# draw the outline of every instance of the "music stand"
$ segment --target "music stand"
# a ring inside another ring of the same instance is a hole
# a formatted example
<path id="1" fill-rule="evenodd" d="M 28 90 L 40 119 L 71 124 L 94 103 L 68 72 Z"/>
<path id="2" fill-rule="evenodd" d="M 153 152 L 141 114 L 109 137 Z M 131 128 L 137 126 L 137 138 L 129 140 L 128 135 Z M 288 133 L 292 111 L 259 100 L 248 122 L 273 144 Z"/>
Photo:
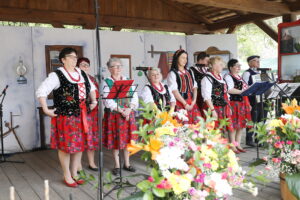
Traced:
<path id="1" fill-rule="evenodd" d="M 1 149 L 0 164 L 3 163 L 7 162 L 14 163 L 24 163 L 24 161 L 10 161 L 6 160 L 6 158 L 4 154 L 4 141 L 3 124 L 3 102 L 6 96 L 6 90 L 8 86 L 6 86 L 6 89 L 4 89 L 1 95 L 0 94 L 0 98 L 2 95 L 2 99 L 0 103 L 0 123 L 1 139 Z"/>
<path id="2" fill-rule="evenodd" d="M 138 85 L 133 85 L 133 81 L 135 80 L 122 80 L 118 81 L 114 81 L 114 83 L 109 92 L 107 96 L 107 97 L 101 99 L 109 99 L 116 100 L 117 104 L 117 111 L 119 108 L 119 101 L 120 99 L 129 98 L 129 99 L 133 98 L 133 94 L 136 92 L 137 86 Z M 118 132 L 117 135 L 118 145 L 119 155 L 118 153 L 119 159 L 119 166 L 120 164 L 119 171 L 119 178 L 118 176 L 119 182 L 116 182 L 116 185 L 109 191 L 103 196 L 105 197 L 109 195 L 109 194 L 115 190 L 121 189 L 123 184 L 122 177 L 122 167 L 121 169 L 122 163 L 121 165 L 122 161 L 120 154 L 121 154 L 120 141 L 120 137 Z M 134 90 L 131 93 L 130 88 L 133 86 L 135 86 Z M 103 92 L 104 94 L 102 95 L 105 95 L 105 92 Z M 119 130 L 118 128 L 117 131 Z"/>
<path id="3" fill-rule="evenodd" d="M 241 93 L 241 96 L 254 96 L 259 95 L 260 97 L 261 107 L 262 115 L 262 119 L 264 119 L 265 115 L 264 117 L 263 95 L 267 90 L 274 86 L 275 83 L 271 83 L 266 81 L 264 82 L 257 82 L 252 85 L 247 89 Z M 258 141 L 256 146 L 257 150 L 257 156 L 256 160 L 259 160 L 259 146 Z M 257 122 L 257 112 L 255 109 L 255 117 L 256 119 L 253 119 L 251 120 L 255 122 L 255 126 Z"/>

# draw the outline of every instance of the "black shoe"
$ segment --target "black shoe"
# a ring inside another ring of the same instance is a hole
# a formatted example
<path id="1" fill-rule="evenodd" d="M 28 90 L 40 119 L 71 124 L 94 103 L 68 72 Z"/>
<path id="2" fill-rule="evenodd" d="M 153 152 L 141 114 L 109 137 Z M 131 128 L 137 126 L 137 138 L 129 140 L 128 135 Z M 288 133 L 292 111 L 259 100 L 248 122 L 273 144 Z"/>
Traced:
<path id="1" fill-rule="evenodd" d="M 116 168 L 112 169 L 112 174 L 116 176 L 117 175 L 119 174 L 120 170 L 120 168 Z"/>
<path id="2" fill-rule="evenodd" d="M 252 141 L 248 142 L 246 142 L 246 144 L 247 146 L 256 147 L 256 144 Z"/>
<path id="3" fill-rule="evenodd" d="M 124 170 L 132 172 L 135 172 L 137 170 L 135 168 L 131 166 L 127 167 L 124 165 L 123 168 Z"/>
<path id="4" fill-rule="evenodd" d="M 98 171 L 98 168 L 96 168 L 98 167 L 94 168 L 89 165 L 88 168 L 93 171 Z"/>

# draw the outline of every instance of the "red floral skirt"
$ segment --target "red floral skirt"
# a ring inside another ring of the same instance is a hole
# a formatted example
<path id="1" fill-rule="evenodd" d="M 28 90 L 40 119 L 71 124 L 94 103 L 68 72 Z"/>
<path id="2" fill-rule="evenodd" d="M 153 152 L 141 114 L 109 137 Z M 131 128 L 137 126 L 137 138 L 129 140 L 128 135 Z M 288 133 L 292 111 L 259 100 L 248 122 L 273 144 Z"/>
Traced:
<path id="1" fill-rule="evenodd" d="M 86 144 L 85 149 L 90 151 L 97 150 L 98 150 L 99 140 L 99 133 L 98 116 L 98 107 L 95 107 L 88 115 L 89 126 L 90 126 L 89 130 L 86 135 Z"/>
<path id="2" fill-rule="evenodd" d="M 137 140 L 138 135 L 132 133 L 132 132 L 137 130 L 136 122 L 135 119 L 134 112 L 131 113 L 128 121 L 119 113 L 114 112 L 106 111 L 104 115 L 103 124 L 103 135 L 102 140 L 103 146 L 109 149 L 118 149 L 119 147 L 119 142 L 120 140 L 120 149 L 122 149 L 126 148 L 127 144 L 129 144 L 131 140 Z M 118 136 L 119 134 L 119 139 L 118 139 L 117 135 Z"/>
<path id="3" fill-rule="evenodd" d="M 188 111 L 187 112 L 187 116 L 189 120 L 187 121 L 183 121 L 180 123 L 187 124 L 195 124 L 199 122 L 199 117 L 201 117 L 201 113 L 200 112 L 197 104 L 195 104 L 192 110 Z M 176 106 L 176 107 L 175 111 L 182 110 L 180 109 L 185 109 L 183 105 L 181 103 L 177 103 Z"/>
<path id="4" fill-rule="evenodd" d="M 227 118 L 227 119 L 229 123 L 225 128 L 227 131 L 233 131 L 233 127 L 232 123 L 231 116 L 232 111 L 229 109 L 231 109 L 229 105 L 227 105 L 223 107 L 221 106 L 214 106 L 214 108 L 218 116 L 218 120 L 215 123 L 215 127 L 218 128 L 220 124 L 220 120 L 223 119 Z"/>
<path id="5" fill-rule="evenodd" d="M 73 116 L 64 116 L 60 115 L 51 119 L 51 128 L 50 147 L 53 149 L 58 149 L 67 153 L 71 153 L 82 152 L 84 151 L 85 141 L 85 137 L 81 114 L 79 117 Z"/>
<path id="6" fill-rule="evenodd" d="M 246 123 L 248 122 L 246 121 L 251 121 L 251 112 L 249 104 L 248 104 L 244 101 L 230 101 L 230 105 L 231 105 L 233 111 L 231 117 L 234 130 L 235 129 L 240 129 L 245 128 L 247 127 Z"/>

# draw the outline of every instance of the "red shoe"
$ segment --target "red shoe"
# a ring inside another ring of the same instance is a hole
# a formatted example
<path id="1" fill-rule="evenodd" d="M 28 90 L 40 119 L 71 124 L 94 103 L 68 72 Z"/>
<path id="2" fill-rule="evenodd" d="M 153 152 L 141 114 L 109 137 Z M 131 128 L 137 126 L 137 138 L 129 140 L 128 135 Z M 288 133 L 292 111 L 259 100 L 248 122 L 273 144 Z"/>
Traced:
<path id="1" fill-rule="evenodd" d="M 241 148 L 236 147 L 236 148 L 239 152 L 246 153 L 247 151 Z"/>
<path id="2" fill-rule="evenodd" d="M 71 187 L 75 188 L 79 185 L 75 182 L 73 183 L 68 183 L 64 178 L 64 183 L 69 187 Z"/>
<path id="3" fill-rule="evenodd" d="M 79 185 L 83 185 L 85 182 L 85 180 L 80 178 L 80 177 L 77 179 L 73 177 L 72 177 L 75 182 Z"/>
<path id="4" fill-rule="evenodd" d="M 232 151 L 236 154 L 240 154 L 240 151 L 236 150 L 234 150 Z"/>

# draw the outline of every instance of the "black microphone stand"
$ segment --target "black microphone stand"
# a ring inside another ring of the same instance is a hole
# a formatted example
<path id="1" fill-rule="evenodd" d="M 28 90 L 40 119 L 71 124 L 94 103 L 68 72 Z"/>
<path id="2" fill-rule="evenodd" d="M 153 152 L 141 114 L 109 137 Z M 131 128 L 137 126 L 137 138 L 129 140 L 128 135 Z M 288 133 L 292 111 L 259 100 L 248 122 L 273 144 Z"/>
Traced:
<path id="1" fill-rule="evenodd" d="M 24 161 L 10 161 L 6 160 L 6 158 L 4 152 L 4 143 L 3 126 L 3 102 L 6 96 L 6 89 L 4 89 L 1 95 L 0 94 L 0 98 L 2 95 L 2 98 L 0 104 L 0 123 L 1 139 L 1 149 L 0 164 L 5 162 L 16 163 L 24 163 Z"/>

